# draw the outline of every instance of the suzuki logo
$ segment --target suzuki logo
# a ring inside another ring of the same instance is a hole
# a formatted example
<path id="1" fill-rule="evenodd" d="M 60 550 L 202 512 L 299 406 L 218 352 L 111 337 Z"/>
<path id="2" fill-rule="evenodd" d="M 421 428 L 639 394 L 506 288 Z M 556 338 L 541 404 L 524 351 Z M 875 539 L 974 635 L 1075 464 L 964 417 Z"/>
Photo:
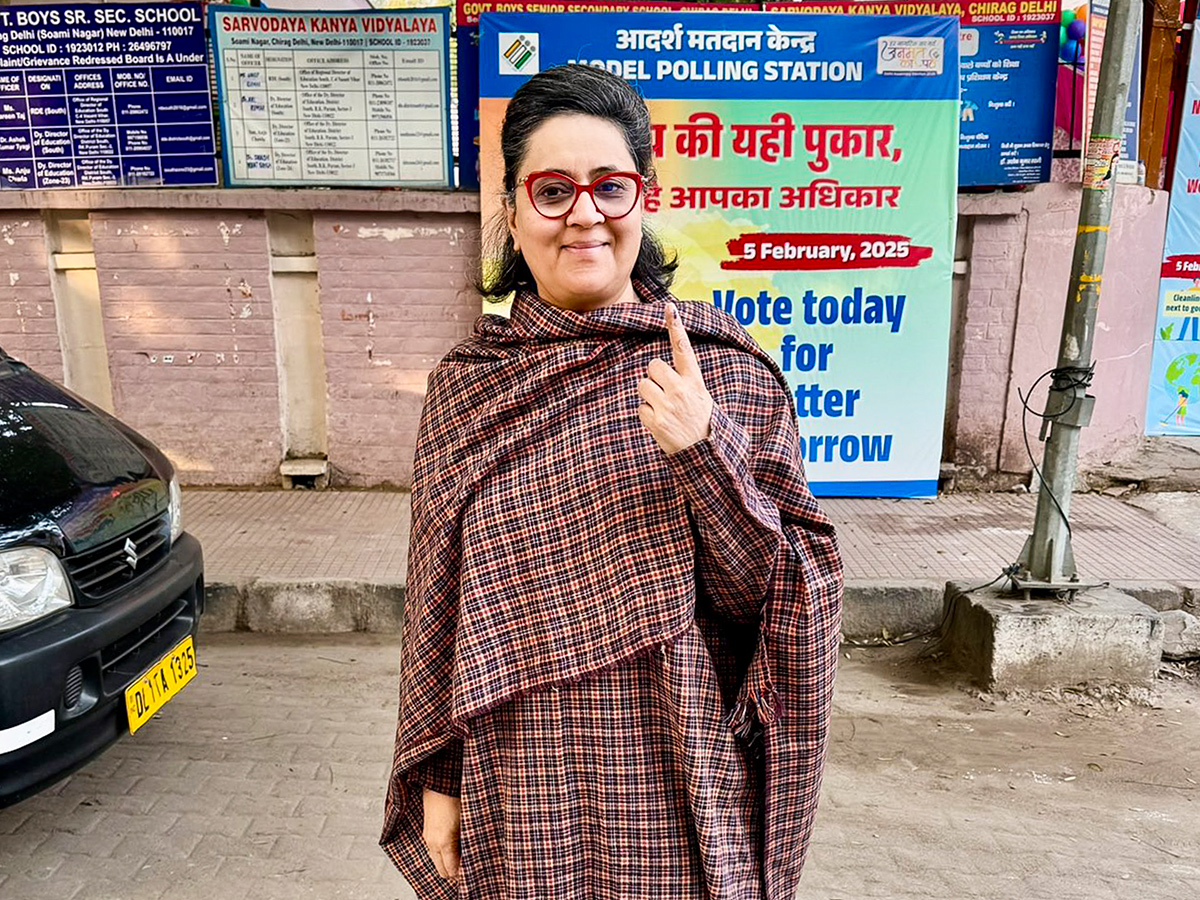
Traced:
<path id="1" fill-rule="evenodd" d="M 131 569 L 136 569 L 138 561 L 138 554 L 136 545 L 131 538 L 127 538 L 123 548 L 125 555 L 125 560 Z"/>

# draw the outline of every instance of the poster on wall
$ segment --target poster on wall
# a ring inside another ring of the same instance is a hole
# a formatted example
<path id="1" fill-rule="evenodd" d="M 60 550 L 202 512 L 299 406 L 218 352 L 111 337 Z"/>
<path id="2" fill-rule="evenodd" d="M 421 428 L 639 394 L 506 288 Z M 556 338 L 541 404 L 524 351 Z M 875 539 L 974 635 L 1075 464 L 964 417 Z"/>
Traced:
<path id="1" fill-rule="evenodd" d="M 498 132 L 509 97 L 534 71 L 570 61 L 601 66 L 634 82 L 649 101 L 659 184 L 645 198 L 650 223 L 681 259 L 673 290 L 682 300 L 711 303 L 735 317 L 779 364 L 793 392 L 808 475 L 814 492 L 826 496 L 933 497 L 937 487 L 946 383 L 955 225 L 958 115 L 958 20 L 951 18 L 813 16 L 709 13 L 576 14 L 565 16 L 485 14 L 480 21 L 481 195 L 485 220 L 497 213 L 502 175 Z"/>
<path id="2" fill-rule="evenodd" d="M 449 116 L 449 10 L 445 8 L 396 11 L 332 12 L 273 11 L 229 6 L 210 6 L 209 15 L 221 114 L 226 184 L 237 186 L 449 186 L 452 176 Z"/>
<path id="3" fill-rule="evenodd" d="M 1018 3 L 981 3 L 951 0 L 928 4 L 927 12 L 959 17 L 961 88 L 959 186 L 998 186 L 1037 183 L 1049 180 L 1052 156 L 1059 21 L 1059 0 L 1028 0 Z M 908 0 L 796 0 L 766 4 L 767 10 L 850 15 L 908 14 L 914 5 Z"/>
<path id="4" fill-rule="evenodd" d="M 0 11 L 0 189 L 18 189 L 130 186 L 209 186 L 217 184 L 215 133 L 208 84 L 207 52 L 200 3 L 6 6 Z"/>
<path id="5" fill-rule="evenodd" d="M 1084 81 L 1083 137 L 1085 145 L 1090 138 L 1091 124 L 1097 95 L 1111 0 L 1091 0 L 1090 5 L 1079 6 L 1076 18 L 1086 22 L 1085 50 L 1086 58 Z M 1113 136 L 1121 139 L 1120 155 L 1116 173 L 1119 180 L 1133 182 L 1138 178 L 1141 65 L 1141 31 L 1142 9 L 1139 4 L 1135 10 L 1135 30 L 1138 35 L 1134 45 L 1133 67 L 1129 95 L 1126 101 L 1121 134 Z"/>
<path id="6" fill-rule="evenodd" d="M 1200 436 L 1200 61 L 1200 41 L 1192 43 L 1186 91 L 1182 111 L 1176 164 L 1171 191 L 1147 399 L 1145 434 L 1154 435 Z"/>

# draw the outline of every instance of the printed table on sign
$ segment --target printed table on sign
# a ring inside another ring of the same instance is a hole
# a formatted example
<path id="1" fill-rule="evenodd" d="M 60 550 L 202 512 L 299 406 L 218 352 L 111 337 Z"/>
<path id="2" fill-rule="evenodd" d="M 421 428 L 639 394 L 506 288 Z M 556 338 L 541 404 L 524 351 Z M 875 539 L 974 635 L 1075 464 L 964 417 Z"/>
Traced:
<path id="1" fill-rule="evenodd" d="M 54 12 L 62 22 L 68 9 L 78 17 L 93 14 L 88 8 L 44 7 L 40 27 L 0 27 L 0 37 L 5 47 L 18 46 L 26 55 L 3 57 L 0 66 L 0 188 L 24 189 L 125 184 L 211 185 L 216 183 L 215 142 L 202 31 L 198 4 L 169 8 L 171 25 L 152 22 L 137 30 L 157 35 L 162 40 L 131 42 L 125 39 L 133 29 L 113 26 L 74 29 L 80 36 L 65 44 L 55 43 Z M 136 45 L 154 48 L 144 53 L 119 52 Z M 146 17 L 157 7 L 141 7 Z M 19 35 L 22 44 L 11 44 Z"/>
<path id="2" fill-rule="evenodd" d="M 426 32 L 410 35 L 404 31 L 363 38 L 354 34 L 376 32 L 365 17 L 338 17 L 338 21 L 354 27 L 336 37 L 318 37 L 320 16 L 276 17 L 271 32 L 244 37 L 239 30 L 262 18 L 214 16 L 215 33 L 227 136 L 227 163 L 231 184 L 402 184 L 445 185 L 449 179 L 448 99 L 444 39 Z M 434 28 L 444 16 L 424 16 Z M 288 32 L 287 38 L 276 37 L 280 28 Z"/>

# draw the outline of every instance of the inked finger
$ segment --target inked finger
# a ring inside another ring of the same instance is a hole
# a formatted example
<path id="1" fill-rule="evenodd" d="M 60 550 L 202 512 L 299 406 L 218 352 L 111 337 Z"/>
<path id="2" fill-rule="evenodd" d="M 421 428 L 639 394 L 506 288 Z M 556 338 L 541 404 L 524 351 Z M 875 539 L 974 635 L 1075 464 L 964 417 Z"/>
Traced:
<path id="1" fill-rule="evenodd" d="M 674 368 L 680 374 L 689 374 L 699 372 L 699 367 L 688 334 L 676 307 L 672 302 L 668 305 L 667 320 L 667 326 L 672 345 Z"/>

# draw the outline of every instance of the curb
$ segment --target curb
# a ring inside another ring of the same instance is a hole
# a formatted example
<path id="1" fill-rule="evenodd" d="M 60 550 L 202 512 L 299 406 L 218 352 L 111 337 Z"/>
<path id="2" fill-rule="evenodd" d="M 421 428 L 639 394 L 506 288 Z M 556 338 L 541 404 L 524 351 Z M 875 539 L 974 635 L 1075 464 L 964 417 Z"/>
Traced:
<path id="1" fill-rule="evenodd" d="M 402 627 L 406 586 L 400 582 L 367 582 L 354 579 L 315 581 L 291 581 L 257 578 L 230 582 L 217 581 L 206 584 L 202 629 L 207 632 L 249 632 L 291 634 L 329 634 L 353 632 L 399 634 Z M 948 582 L 929 579 L 901 582 L 862 580 L 850 581 L 844 589 L 842 637 L 857 640 L 938 630 L 942 620 Z M 1165 582 L 1115 582 L 1111 585 L 1158 611 L 1189 608 L 1200 603 L 1200 584 Z"/>
<path id="2" fill-rule="evenodd" d="M 401 632 L 406 585 L 398 582 L 373 583 L 353 579 L 297 582 L 266 579 L 249 579 L 232 583 L 216 582 L 206 584 L 205 593 L 206 608 L 202 621 L 203 630 L 210 632 L 251 632 L 289 634 L 328 634 L 354 632 L 390 634 Z"/>

